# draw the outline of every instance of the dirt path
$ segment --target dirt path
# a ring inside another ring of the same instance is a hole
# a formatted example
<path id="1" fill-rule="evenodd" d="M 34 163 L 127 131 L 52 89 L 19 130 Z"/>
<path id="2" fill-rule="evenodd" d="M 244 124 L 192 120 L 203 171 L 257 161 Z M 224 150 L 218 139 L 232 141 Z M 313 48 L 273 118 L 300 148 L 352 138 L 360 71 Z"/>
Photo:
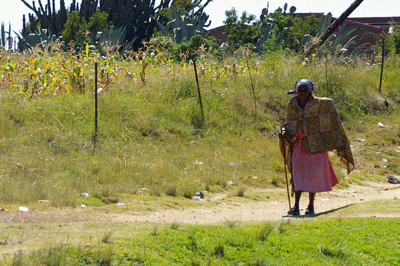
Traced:
<path id="1" fill-rule="evenodd" d="M 108 219 L 117 222 L 139 222 L 172 223 L 207 224 L 219 223 L 228 221 L 249 222 L 253 221 L 280 220 L 284 217 L 288 217 L 286 213 L 289 207 L 287 200 L 274 201 L 267 199 L 264 201 L 260 201 L 248 203 L 232 204 L 223 204 L 216 207 L 206 209 L 202 208 L 198 208 L 174 210 L 160 210 L 149 215 L 109 214 Z M 388 183 L 380 183 L 366 182 L 364 186 L 354 185 L 347 189 L 339 189 L 326 193 L 318 193 L 315 202 L 315 210 L 317 215 L 336 210 L 354 204 L 375 200 L 400 198 L 400 185 L 395 185 Z M 308 195 L 304 194 L 299 208 L 305 209 L 308 203 Z M 373 216 L 395 217 L 400 217 L 400 213 L 390 214 L 375 214 L 374 212 Z M 213 197 L 213 200 L 221 200 L 223 195 Z M 303 209 L 300 214 L 304 214 Z M 299 218 L 305 217 L 301 215 Z"/>
<path id="2" fill-rule="evenodd" d="M 222 223 L 227 221 L 232 222 L 243 222 L 276 221 L 288 216 L 286 214 L 288 207 L 288 203 L 286 197 L 279 200 L 268 199 L 243 203 L 226 202 L 221 199 L 227 195 L 215 195 L 207 200 L 221 201 L 222 204 L 209 208 L 202 207 L 183 209 L 161 209 L 146 215 L 142 214 L 138 215 L 127 213 L 114 213 L 104 214 L 100 213 L 94 209 L 77 209 L 66 211 L 61 210 L 56 212 L 40 212 L 36 211 L 24 213 L 22 212 L 0 212 L 0 224 L 32 223 L 55 222 L 97 221 L 130 222 L 171 223 L 207 224 Z M 381 183 L 365 182 L 363 186 L 355 185 L 347 189 L 337 189 L 328 193 L 317 193 L 315 204 L 316 215 L 329 213 L 334 216 L 335 210 L 343 208 L 353 204 L 375 200 L 400 198 L 400 185 L 395 185 L 388 183 Z M 388 214 L 370 213 L 366 216 L 400 217 L 400 213 Z M 299 208 L 305 209 L 308 203 L 308 196 L 305 192 Z M 286 194 L 286 190 L 282 189 L 275 189 L 271 190 L 262 190 L 259 192 L 275 192 L 280 191 Z M 300 215 L 299 219 L 306 216 Z M 292 206 L 295 199 L 292 198 Z M 300 213 L 304 214 L 304 209 Z M 356 214 L 359 216 L 364 214 Z"/>

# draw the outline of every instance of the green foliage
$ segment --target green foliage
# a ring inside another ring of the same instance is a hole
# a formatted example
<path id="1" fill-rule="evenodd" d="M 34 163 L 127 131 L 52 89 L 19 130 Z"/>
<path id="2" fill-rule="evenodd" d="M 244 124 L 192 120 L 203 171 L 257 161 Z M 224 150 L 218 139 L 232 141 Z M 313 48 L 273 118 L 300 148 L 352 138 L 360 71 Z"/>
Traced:
<path id="1" fill-rule="evenodd" d="M 224 34 L 228 36 L 228 46 L 233 50 L 234 50 L 241 46 L 246 46 L 253 45 L 255 41 L 255 34 L 257 30 L 256 26 L 252 25 L 252 22 L 257 18 L 253 15 L 249 15 L 244 11 L 239 20 L 235 7 L 230 10 L 225 11 L 226 19 L 224 22 L 225 28 Z"/>
<path id="2" fill-rule="evenodd" d="M 173 0 L 169 7 L 162 10 L 158 13 L 163 17 L 159 19 L 162 20 L 169 20 L 174 17 L 174 13 L 175 13 L 186 16 L 192 11 L 193 11 L 197 8 L 198 10 L 194 13 L 196 14 L 196 18 L 199 19 L 204 14 L 203 12 L 204 8 L 213 0 L 206 0 L 204 4 L 202 4 L 203 0 Z"/>
<path id="3" fill-rule="evenodd" d="M 316 52 L 310 58 L 306 58 L 304 63 L 312 63 L 315 58 L 325 58 L 326 61 L 331 60 L 335 61 L 339 63 L 343 63 L 348 64 L 354 62 L 353 59 L 362 53 L 364 51 L 362 49 L 367 45 L 366 43 L 362 44 L 355 48 L 350 52 L 348 48 L 354 41 L 358 37 L 357 35 L 350 38 L 352 34 L 356 29 L 355 27 L 346 29 L 345 24 L 335 33 L 329 36 L 328 38 L 323 44 L 319 46 Z M 328 28 L 332 21 L 332 16 L 324 16 L 320 21 L 317 32 L 317 37 L 321 36 L 326 29 Z M 309 47 L 314 40 L 310 35 L 305 35 L 303 41 L 306 41 L 301 46 L 305 51 Z M 301 42 L 297 42 L 298 46 Z"/>
<path id="4" fill-rule="evenodd" d="M 276 50 L 280 48 L 284 48 L 288 46 L 289 42 L 293 40 L 291 31 L 294 25 L 294 20 L 293 16 L 287 16 L 283 14 L 279 11 L 275 11 L 275 12 L 269 15 L 265 20 L 260 23 L 260 32 L 259 30 L 260 37 L 258 45 L 258 50 L 262 52 L 262 46 L 263 46 L 270 50 Z"/>
<path id="5" fill-rule="evenodd" d="M 285 3 L 283 9 L 281 7 L 277 7 L 279 8 L 275 11 L 281 13 L 286 16 L 287 14 L 288 16 L 290 14 L 291 15 L 296 11 L 296 7 L 292 6 L 289 10 L 289 14 L 286 13 L 288 12 L 287 11 L 288 5 L 289 4 Z"/>
<path id="6" fill-rule="evenodd" d="M 31 51 L 36 47 L 40 47 L 38 48 L 44 49 L 50 45 L 56 45 L 56 42 L 60 40 L 58 39 L 57 39 L 55 35 L 45 29 L 39 29 L 35 32 L 33 32 L 27 35 L 22 31 L 20 35 L 16 33 L 18 37 L 19 41 L 18 46 L 20 51 L 24 51 L 27 50 Z"/>
<path id="7" fill-rule="evenodd" d="M 399 172 L 400 158 L 389 151 L 400 144 L 398 133 L 398 106 L 400 99 L 397 87 L 399 80 L 397 58 L 388 58 L 382 94 L 376 88 L 379 78 L 379 66 L 366 66 L 360 57 L 352 67 L 329 61 L 326 73 L 325 61 L 315 60 L 312 67 L 300 65 L 297 56 L 268 51 L 263 56 L 253 55 L 248 57 L 249 65 L 242 57 L 225 57 L 223 61 L 213 60 L 212 51 L 195 53 L 205 116 L 205 120 L 201 120 L 197 88 L 192 63 L 183 57 L 174 62 L 175 55 L 158 43 L 148 43 L 147 50 L 126 58 L 110 53 L 102 57 L 88 50 L 64 52 L 56 46 L 34 49 L 32 53 L 16 54 L 5 51 L 1 52 L 0 88 L 4 96 L 0 98 L 4 111 L 0 116 L 2 142 L 0 148 L 3 164 L 0 194 L 0 200 L 8 204 L 48 199 L 53 206 L 75 206 L 82 201 L 80 194 L 84 192 L 98 196 L 96 200 L 88 201 L 88 205 L 105 203 L 110 204 L 121 198 L 123 194 L 137 194 L 141 188 L 148 188 L 142 193 L 161 196 L 168 195 L 178 198 L 192 198 L 196 192 L 206 190 L 210 193 L 223 192 L 246 199 L 251 187 L 284 186 L 282 162 L 276 140 L 276 128 L 284 120 L 288 98 L 286 91 L 293 88 L 293 80 L 307 76 L 317 84 L 316 95 L 332 98 L 342 117 L 350 140 L 367 139 L 370 144 L 355 149 L 354 157 L 365 160 L 365 167 L 360 167 L 358 180 L 366 180 L 369 173 L 382 177 Z M 94 128 L 93 115 L 94 62 L 98 62 L 99 120 L 98 142 L 95 147 L 91 140 Z M 391 164 L 374 167 L 377 158 L 373 156 L 378 148 Z M 194 36 L 188 46 L 193 52 L 205 40 L 202 36 Z M 353 172 L 350 176 L 338 175 L 341 183 L 345 185 L 352 181 Z M 343 168 L 340 162 L 333 161 L 334 170 L 339 174 Z M 249 70 L 253 78 L 254 94 L 250 91 Z M 382 129 L 376 126 L 379 121 L 392 126 Z M 255 99 L 258 112 L 255 118 Z M 255 180 L 248 176 L 259 176 Z"/>
<path id="8" fill-rule="evenodd" d="M 102 32 L 105 29 L 109 26 L 110 26 L 107 19 L 108 19 L 108 15 L 106 12 L 102 11 L 103 12 L 97 11 L 89 19 L 87 27 L 88 31 L 89 31 L 92 33 Z"/>
<path id="9" fill-rule="evenodd" d="M 126 27 L 127 32 L 126 33 L 124 43 L 128 43 L 134 40 L 133 45 L 133 50 L 138 50 L 142 45 L 142 40 L 149 40 L 152 36 L 154 32 L 154 28 L 156 27 L 156 22 L 159 18 L 158 12 L 169 5 L 170 1 L 168 0 L 161 0 L 157 6 L 155 0 L 121 0 L 117 1 L 113 0 L 105 0 L 100 6 L 100 11 L 104 11 L 109 14 L 108 19 L 114 27 L 119 28 Z"/>
<path id="10" fill-rule="evenodd" d="M 117 0 L 102 0 L 100 4 L 98 0 L 83 0 L 80 4 L 75 1 L 72 3 L 69 9 L 66 8 L 64 0 L 60 0 L 60 11 L 55 10 L 55 0 L 53 0 L 52 6 L 49 0 L 47 5 L 43 6 L 41 0 L 39 0 L 39 8 L 36 7 L 34 0 L 31 6 L 26 0 L 21 0 L 29 9 L 33 11 L 37 18 L 31 14 L 29 15 L 30 25 L 27 26 L 24 17 L 24 29 L 26 34 L 36 30 L 39 25 L 44 29 L 48 29 L 59 38 L 64 31 L 67 34 L 65 42 L 78 41 L 73 35 L 74 31 L 78 33 L 82 36 L 85 36 L 87 25 L 80 26 L 77 24 L 84 24 L 89 22 L 89 27 L 97 30 L 104 27 L 103 20 L 105 16 L 104 13 L 94 17 L 91 24 L 90 18 L 97 12 L 105 12 L 108 14 L 107 21 L 107 25 L 112 25 L 116 28 L 126 28 L 125 39 L 121 42 L 126 43 L 132 42 L 133 48 L 136 50 L 140 48 L 143 40 L 149 40 L 153 35 L 156 22 L 160 15 L 158 13 L 163 9 L 168 7 L 172 0 L 162 0 L 156 5 L 156 0 Z M 70 19 L 70 23 L 67 25 L 68 16 L 75 12 L 79 12 L 79 18 L 75 15 Z M 29 32 L 28 26 L 31 28 Z"/>
<path id="11" fill-rule="evenodd" d="M 253 48 L 258 52 L 269 51 L 274 51 L 287 48 L 299 51 L 301 44 L 312 39 L 310 37 L 316 35 L 319 22 L 319 19 L 314 16 L 309 16 L 304 19 L 292 15 L 295 11 L 297 7 L 291 6 L 289 13 L 287 13 L 288 6 L 286 3 L 283 8 L 279 8 L 272 13 L 269 13 L 269 1 L 267 7 L 263 9 L 260 16 L 260 20 L 254 23 L 255 15 L 248 15 L 244 12 L 239 20 L 235 9 L 226 12 L 227 19 L 224 21 L 226 28 L 225 34 L 228 36 L 228 45 L 233 49 L 245 46 Z"/>
<path id="12" fill-rule="evenodd" d="M 112 27 L 106 26 L 106 28 L 101 31 L 96 33 L 97 34 L 91 33 L 90 36 L 90 47 L 95 47 L 96 51 L 98 51 L 103 57 L 106 53 L 112 53 L 119 52 L 122 56 L 130 49 L 133 43 L 138 38 L 135 38 L 128 43 L 124 43 L 127 30 L 126 31 L 126 27 L 115 29 Z"/>
<path id="13" fill-rule="evenodd" d="M 85 18 L 80 16 L 78 11 L 69 14 L 63 33 L 63 39 L 67 44 L 74 43 L 76 47 L 82 48 L 86 46 L 87 44 L 94 48 L 103 56 L 105 55 L 105 50 L 119 51 L 122 54 L 131 47 L 131 46 L 136 39 L 135 37 L 130 43 L 124 43 L 127 31 L 126 27 L 116 29 L 111 25 L 109 25 L 107 21 L 108 13 L 97 11 L 89 18 L 89 22 L 87 25 Z"/>
<path id="14" fill-rule="evenodd" d="M 310 16 L 306 16 L 303 20 L 299 17 L 295 17 L 293 23 L 292 22 L 293 28 L 291 33 L 295 36 L 292 36 L 301 43 L 303 43 L 302 41 L 307 34 L 312 36 L 315 37 L 318 35 L 318 28 L 320 24 L 321 18 L 317 17 L 314 14 Z"/>
<path id="15" fill-rule="evenodd" d="M 289 224 L 282 222 L 272 222 L 261 226 L 263 232 L 260 238 L 260 224 L 256 223 L 241 224 L 234 227 L 222 225 L 191 225 L 174 223 L 166 225 L 149 223 L 101 222 L 45 223 L 32 225 L 28 223 L 0 225 L 3 233 L 9 234 L 11 238 L 24 240 L 19 245 L 35 240 L 36 251 L 17 252 L 13 254 L 4 253 L 0 260 L 1 265 L 65 265 L 66 261 L 70 265 L 129 265 L 133 264 L 148 265 L 312 265 L 398 265 L 400 256 L 398 231 L 399 221 L 395 218 L 316 218 L 314 219 L 299 219 Z M 42 230 L 51 233 L 51 243 L 64 243 L 52 246 L 38 247 L 38 238 L 44 238 Z M 279 228 L 283 223 L 286 230 L 279 233 Z M 388 200 L 390 204 L 399 204 L 398 200 Z M 113 236 L 110 242 L 111 230 Z M 27 233 L 21 236 L 21 231 Z"/>
<path id="16" fill-rule="evenodd" d="M 304 19 L 283 13 L 278 10 L 268 15 L 267 10 L 263 10 L 261 17 L 265 19 L 259 21 L 259 29 L 258 36 L 260 36 L 257 46 L 258 51 L 264 50 L 260 47 L 261 43 L 266 48 L 270 50 L 283 49 L 287 48 L 298 51 L 300 50 L 301 44 L 311 40 L 311 36 L 316 36 L 320 19 L 315 17 L 315 15 L 305 17 Z M 295 10 L 294 6 L 292 10 Z"/>
<path id="17" fill-rule="evenodd" d="M 86 36 L 88 35 L 87 30 L 88 30 L 87 23 L 85 19 L 86 18 L 81 17 L 79 11 L 73 11 L 72 13 L 68 14 L 68 18 L 65 24 L 64 29 L 62 32 L 62 39 L 68 44 L 72 42 L 76 44 L 81 42 L 80 41 L 80 36 Z"/>
<path id="18" fill-rule="evenodd" d="M 191 37 L 190 41 L 184 41 L 180 43 L 173 43 L 171 47 L 171 54 L 175 60 L 182 60 L 186 61 L 194 59 L 200 55 L 218 48 L 217 44 L 214 38 L 207 39 L 200 35 L 197 34 Z"/>
<path id="19" fill-rule="evenodd" d="M 187 15 L 178 15 L 178 14 L 173 7 L 172 10 L 174 15 L 174 19 L 167 23 L 166 27 L 163 26 L 161 22 L 157 21 L 157 24 L 164 36 L 169 37 L 169 28 L 173 33 L 174 42 L 179 44 L 183 41 L 189 41 L 195 34 L 204 35 L 204 27 L 206 27 L 206 23 L 208 19 L 208 16 L 204 14 L 199 18 L 195 15 L 194 10 Z"/>
<path id="20" fill-rule="evenodd" d="M 399 54 L 400 52 L 400 25 L 393 22 L 391 22 L 390 25 L 391 29 L 391 33 L 389 33 L 386 37 L 387 43 L 387 47 L 388 47 L 390 52 L 392 55 Z"/>

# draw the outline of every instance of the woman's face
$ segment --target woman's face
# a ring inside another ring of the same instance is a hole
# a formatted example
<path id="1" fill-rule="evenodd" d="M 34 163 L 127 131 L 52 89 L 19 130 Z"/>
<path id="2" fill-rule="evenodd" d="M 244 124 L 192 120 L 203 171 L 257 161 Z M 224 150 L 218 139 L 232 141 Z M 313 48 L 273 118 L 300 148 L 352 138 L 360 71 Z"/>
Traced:
<path id="1" fill-rule="evenodd" d="M 297 89 L 297 96 L 298 96 L 300 101 L 303 102 L 305 102 L 308 98 L 310 94 L 310 88 L 309 90 L 308 86 L 304 85 L 300 85 Z"/>

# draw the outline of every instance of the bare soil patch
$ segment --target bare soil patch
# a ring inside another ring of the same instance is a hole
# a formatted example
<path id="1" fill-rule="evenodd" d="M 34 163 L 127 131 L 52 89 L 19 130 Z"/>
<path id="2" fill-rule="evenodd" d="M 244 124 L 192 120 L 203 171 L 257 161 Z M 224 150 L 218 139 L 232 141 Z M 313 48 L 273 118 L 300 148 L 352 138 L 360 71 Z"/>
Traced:
<path id="1" fill-rule="evenodd" d="M 140 222 L 163 223 L 211 224 L 236 221 L 242 222 L 276 221 L 288 217 L 287 212 L 289 208 L 287 198 L 281 197 L 277 200 L 269 199 L 246 202 L 240 202 L 230 201 L 225 203 L 222 199 L 228 196 L 225 194 L 216 194 L 203 200 L 206 201 L 219 201 L 222 203 L 212 207 L 204 207 L 204 203 L 195 208 L 162 209 L 146 214 L 138 214 L 125 212 L 121 213 L 101 213 L 92 208 L 85 209 L 63 210 L 55 212 L 0 212 L 0 224 L 31 223 L 56 222 L 103 221 L 120 222 Z M 353 185 L 349 188 L 345 189 L 335 189 L 331 192 L 321 193 L 317 193 L 315 205 L 316 216 L 327 215 L 335 217 L 335 211 L 345 208 L 352 205 L 375 200 L 400 198 L 400 185 L 385 183 L 364 182 L 364 185 Z M 378 213 L 378 210 L 371 210 L 371 213 L 359 213 L 349 216 L 368 217 L 374 216 L 383 217 L 400 217 L 400 213 Z M 308 193 L 304 193 L 300 204 L 301 215 L 296 218 L 305 218 L 304 211 L 308 203 Z M 287 193 L 285 189 L 276 188 L 278 189 L 267 189 L 257 191 L 262 193 L 275 192 Z M 291 198 L 292 207 L 295 199 Z"/>
<path id="2" fill-rule="evenodd" d="M 210 224 L 219 223 L 228 221 L 249 222 L 272 221 L 280 220 L 288 216 L 287 213 L 289 207 L 287 199 L 275 200 L 270 200 L 266 198 L 265 201 L 260 201 L 244 203 L 239 203 L 221 204 L 215 207 L 205 209 L 203 208 L 196 208 L 173 210 L 169 209 L 161 210 L 148 215 L 110 214 L 106 216 L 111 220 L 117 222 L 143 222 L 166 223 Z M 374 200 L 400 198 L 400 185 L 395 185 L 387 183 L 381 183 L 365 182 L 364 185 L 354 185 L 347 189 L 335 189 L 331 192 L 323 193 L 318 193 L 315 202 L 315 209 L 317 216 L 323 214 L 329 214 L 334 216 L 334 211 L 351 205 Z M 304 193 L 300 204 L 301 212 L 303 215 L 305 209 L 308 204 L 308 193 Z M 395 217 L 400 217 L 400 213 L 390 214 L 372 212 L 370 216 Z M 226 195 L 222 194 L 213 196 L 210 200 L 222 200 Z M 286 189 L 274 189 L 274 191 L 281 191 L 286 193 Z M 291 198 L 292 206 L 295 198 Z M 305 218 L 301 215 L 297 218 Z M 272 190 L 263 190 L 267 192 Z M 358 214 L 364 216 L 366 214 Z"/>

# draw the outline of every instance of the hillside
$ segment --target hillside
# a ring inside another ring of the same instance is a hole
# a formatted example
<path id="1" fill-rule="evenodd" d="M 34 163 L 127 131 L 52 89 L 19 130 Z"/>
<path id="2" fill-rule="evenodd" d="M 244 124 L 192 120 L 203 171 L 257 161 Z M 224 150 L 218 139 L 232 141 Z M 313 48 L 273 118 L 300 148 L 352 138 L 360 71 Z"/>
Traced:
<path id="1" fill-rule="evenodd" d="M 284 187 L 284 169 L 277 143 L 277 129 L 284 119 L 286 105 L 290 97 L 286 93 L 298 78 L 309 78 L 317 84 L 315 95 L 332 98 L 339 111 L 353 148 L 356 170 L 347 177 L 341 164 L 332 154 L 331 159 L 342 187 L 365 180 L 386 182 L 388 176 L 398 176 L 400 172 L 399 87 L 400 82 L 398 58 L 387 58 L 382 91 L 378 92 L 380 65 L 368 64 L 361 58 L 351 61 L 333 59 L 327 64 L 323 61 L 305 65 L 295 56 L 272 52 L 262 57 L 250 57 L 248 67 L 244 54 L 218 60 L 212 59 L 206 54 L 201 55 L 197 64 L 204 115 L 204 122 L 201 114 L 193 66 L 193 62 L 174 62 L 168 58 L 167 52 L 151 53 L 157 49 L 150 46 L 146 53 L 121 60 L 111 54 L 102 58 L 88 52 L 84 54 L 65 53 L 47 50 L 24 55 L 1 53 L 2 79 L 0 85 L 1 117 L 1 170 L 0 207 L 15 211 L 22 204 L 42 209 L 44 205 L 37 205 L 38 200 L 48 200 L 48 207 L 99 206 L 116 203 L 140 196 L 170 196 L 179 199 L 192 198 L 198 190 L 213 193 L 229 191 L 234 195 L 243 195 L 248 188 Z M 95 128 L 94 63 L 99 63 L 98 132 L 94 132 Z M 90 197 L 83 197 L 81 193 L 88 193 Z M 386 127 L 378 127 L 379 121 Z"/>

